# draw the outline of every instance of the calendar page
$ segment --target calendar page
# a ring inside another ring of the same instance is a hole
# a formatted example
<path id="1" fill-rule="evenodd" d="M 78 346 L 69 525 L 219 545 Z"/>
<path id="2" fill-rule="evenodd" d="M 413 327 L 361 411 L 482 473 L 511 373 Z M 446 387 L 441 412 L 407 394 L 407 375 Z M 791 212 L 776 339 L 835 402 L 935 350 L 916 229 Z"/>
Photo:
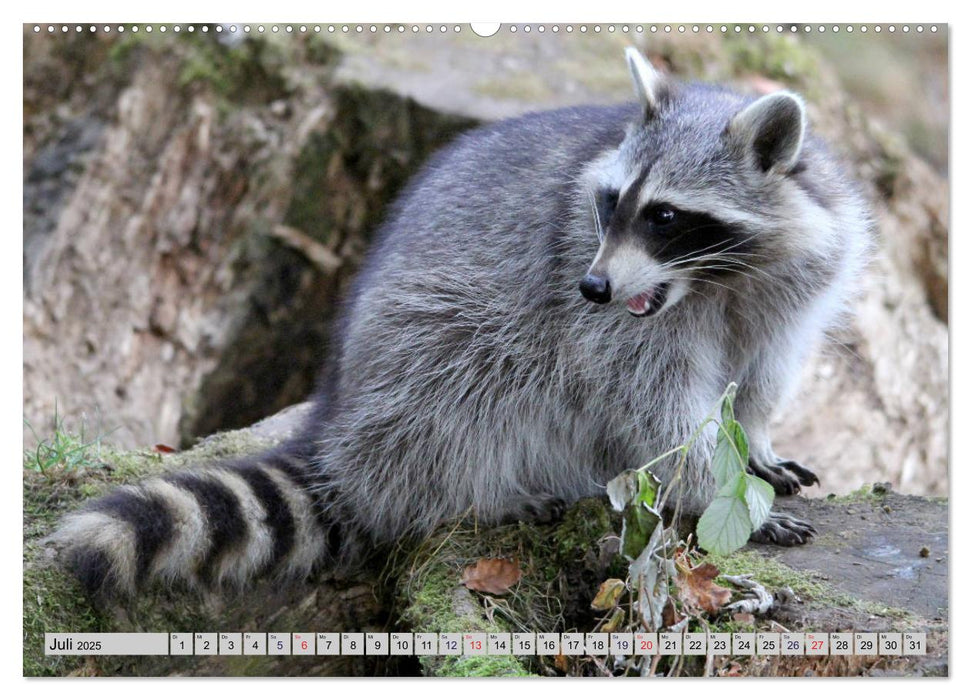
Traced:
<path id="1" fill-rule="evenodd" d="M 329 22 L 323 5 L 302 22 L 30 22 L 23 23 L 23 676 L 847 677 L 949 675 L 949 27 L 947 23 L 662 23 L 646 5 L 618 22 Z"/>

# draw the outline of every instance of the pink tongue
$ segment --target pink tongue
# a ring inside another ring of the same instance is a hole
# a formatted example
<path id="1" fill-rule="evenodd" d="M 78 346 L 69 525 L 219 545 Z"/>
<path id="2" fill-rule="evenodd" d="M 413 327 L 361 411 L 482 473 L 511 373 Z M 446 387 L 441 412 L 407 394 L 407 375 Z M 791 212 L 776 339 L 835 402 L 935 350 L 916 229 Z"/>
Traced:
<path id="1" fill-rule="evenodd" d="M 629 311 L 638 314 L 645 313 L 650 307 L 653 296 L 651 292 L 644 292 L 628 300 L 626 305 Z"/>

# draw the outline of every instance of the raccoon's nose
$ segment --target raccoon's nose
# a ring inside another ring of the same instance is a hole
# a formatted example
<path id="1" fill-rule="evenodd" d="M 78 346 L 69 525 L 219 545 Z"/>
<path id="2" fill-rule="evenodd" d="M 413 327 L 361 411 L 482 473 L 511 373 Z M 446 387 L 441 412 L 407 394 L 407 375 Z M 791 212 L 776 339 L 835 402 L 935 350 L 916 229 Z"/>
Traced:
<path id="1" fill-rule="evenodd" d="M 599 304 L 608 303 L 611 299 L 611 291 L 609 279 L 591 274 L 587 274 L 581 281 L 579 285 L 582 295 L 588 300 Z"/>

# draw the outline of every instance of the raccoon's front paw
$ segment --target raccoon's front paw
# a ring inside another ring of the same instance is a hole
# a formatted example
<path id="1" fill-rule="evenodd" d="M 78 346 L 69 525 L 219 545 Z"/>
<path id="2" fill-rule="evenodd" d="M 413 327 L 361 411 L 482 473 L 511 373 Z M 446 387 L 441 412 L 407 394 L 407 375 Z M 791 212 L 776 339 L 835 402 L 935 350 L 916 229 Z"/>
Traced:
<path id="1" fill-rule="evenodd" d="M 762 526 L 751 535 L 750 541 L 763 544 L 773 544 L 781 546 L 794 546 L 804 544 L 817 533 L 812 524 L 783 513 L 772 512 Z"/>
<path id="2" fill-rule="evenodd" d="M 803 467 L 795 461 L 787 460 L 778 460 L 775 464 L 767 465 L 762 465 L 750 459 L 748 469 L 750 473 L 763 479 L 772 485 L 775 491 L 776 495 L 785 496 L 793 495 L 800 492 L 802 485 L 807 487 L 819 484 L 819 479 L 813 472 Z"/>
<path id="3" fill-rule="evenodd" d="M 506 520 L 511 522 L 520 521 L 528 521 L 543 524 L 547 524 L 561 520 L 567 506 L 565 499 L 552 496 L 537 496 L 521 502 L 511 510 Z"/>

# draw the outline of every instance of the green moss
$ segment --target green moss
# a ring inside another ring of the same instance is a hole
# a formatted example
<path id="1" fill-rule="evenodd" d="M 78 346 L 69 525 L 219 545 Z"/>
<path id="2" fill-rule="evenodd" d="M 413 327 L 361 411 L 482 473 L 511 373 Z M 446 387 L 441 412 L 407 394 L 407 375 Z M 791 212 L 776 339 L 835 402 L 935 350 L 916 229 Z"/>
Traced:
<path id="1" fill-rule="evenodd" d="M 798 595 L 815 600 L 822 599 L 827 595 L 828 587 L 812 572 L 797 571 L 771 557 L 749 549 L 743 549 L 729 555 L 720 555 L 708 554 L 707 560 L 715 565 L 722 575 L 735 575 L 750 574 L 753 579 L 770 589 L 789 587 Z M 724 579 L 721 584 L 725 585 Z"/>
<path id="2" fill-rule="evenodd" d="M 29 542 L 24 545 L 25 564 L 23 583 L 23 675 L 28 676 L 63 675 L 79 667 L 83 661 L 83 657 L 45 656 L 43 648 L 44 634 L 50 632 L 95 632 L 106 631 L 105 618 L 93 609 L 77 583 L 54 567 L 43 562 L 43 546 Z"/>
<path id="3" fill-rule="evenodd" d="M 336 244 L 350 234 L 368 237 L 384 219 L 385 208 L 425 158 L 457 134 L 475 125 L 472 120 L 434 112 L 398 95 L 351 84 L 334 88 L 334 119 L 325 131 L 311 134 L 296 161 L 291 179 L 293 193 L 283 221 L 325 245 Z"/>
<path id="4" fill-rule="evenodd" d="M 284 96 L 288 90 L 283 71 L 287 59 L 282 49 L 277 43 L 260 38 L 249 38 L 237 45 L 230 47 L 208 37 L 193 42 L 185 53 L 178 80 L 179 84 L 184 87 L 200 83 L 208 84 L 218 95 L 232 103 L 264 104 Z"/>
<path id="5" fill-rule="evenodd" d="M 265 660 L 267 657 L 241 655 L 226 657 L 225 662 L 225 675 L 235 677 L 257 677 L 263 675 L 267 664 Z"/>
<path id="6" fill-rule="evenodd" d="M 115 39 L 108 51 L 107 57 L 110 62 L 123 69 L 127 68 L 133 52 L 141 42 L 141 35 L 137 34 L 128 34 Z"/>
<path id="7" fill-rule="evenodd" d="M 435 675 L 442 677 L 525 677 L 531 675 L 514 656 L 462 656 L 460 657 L 445 657 L 445 661 L 440 666 Z"/>
<path id="8" fill-rule="evenodd" d="M 187 451 L 165 455 L 162 459 L 168 468 L 183 468 L 194 464 L 207 463 L 262 451 L 275 444 L 273 440 L 257 437 L 247 430 L 237 430 L 217 434 L 204 439 Z"/>
<path id="9" fill-rule="evenodd" d="M 411 603 L 403 610 L 402 617 L 416 631 L 422 632 L 503 631 L 493 624 L 490 630 L 485 629 L 486 621 L 480 615 L 472 614 L 457 616 L 452 612 L 453 592 L 461 577 L 461 572 L 441 563 L 435 563 L 427 567 L 413 582 L 408 598 Z"/>
<path id="10" fill-rule="evenodd" d="M 831 494 L 826 497 L 826 500 L 831 503 L 849 504 L 852 503 L 873 503 L 882 501 L 886 495 L 886 491 L 875 490 L 873 485 L 865 484 L 859 488 L 846 494 L 838 495 Z"/>
<path id="11" fill-rule="evenodd" d="M 284 222 L 306 233 L 326 245 L 333 243 L 341 228 L 340 209 L 335 209 L 331 198 L 325 195 L 332 180 L 333 160 L 338 157 L 341 150 L 340 135 L 334 130 L 329 129 L 325 132 L 311 134 L 296 161 L 292 178 L 293 191 Z"/>
<path id="12" fill-rule="evenodd" d="M 617 517 L 617 523 L 612 523 L 612 511 L 606 500 L 590 498 L 580 501 L 568 511 L 553 533 L 553 540 L 556 544 L 556 554 L 560 560 L 569 561 L 582 552 L 586 551 L 615 525 L 619 528 L 619 513 Z"/>
<path id="13" fill-rule="evenodd" d="M 294 55 L 304 50 L 306 59 L 313 64 L 326 64 L 333 60 L 334 52 L 320 42 L 311 42 L 293 37 L 249 36 L 234 46 L 221 42 L 214 31 L 172 34 L 129 33 L 115 38 L 106 50 L 107 64 L 114 74 L 131 75 L 133 62 L 144 60 L 156 61 L 161 59 L 177 61 L 177 84 L 184 88 L 203 85 L 210 87 L 225 103 L 262 105 L 285 95 L 289 90 L 286 73 Z"/>
<path id="14" fill-rule="evenodd" d="M 455 632 L 507 632 L 511 630 L 501 618 L 488 619 L 483 613 L 483 609 L 472 601 L 471 596 L 460 585 L 461 571 L 439 560 L 427 563 L 412 581 L 408 597 L 409 603 L 403 611 L 401 617 L 414 631 Z M 527 670 L 514 656 L 496 656 L 420 657 L 419 661 L 426 673 L 437 676 L 481 677 L 486 676 L 523 676 L 530 675 Z M 456 605 L 456 596 L 469 596 L 470 606 Z"/>
<path id="15" fill-rule="evenodd" d="M 328 40 L 327 35 L 313 33 L 308 35 L 306 39 L 305 56 L 308 62 L 319 65 L 330 65 L 340 56 L 341 52 Z"/>
<path id="16" fill-rule="evenodd" d="M 727 556 L 709 554 L 706 559 L 720 570 L 719 584 L 729 585 L 721 576 L 749 574 L 751 578 L 771 590 L 789 587 L 798 596 L 805 599 L 818 608 L 840 608 L 883 617 L 889 617 L 903 621 L 912 619 L 913 615 L 905 610 L 858 598 L 844 592 L 820 578 L 818 573 L 810 570 L 797 571 L 770 556 L 751 550 L 744 549 Z"/>

